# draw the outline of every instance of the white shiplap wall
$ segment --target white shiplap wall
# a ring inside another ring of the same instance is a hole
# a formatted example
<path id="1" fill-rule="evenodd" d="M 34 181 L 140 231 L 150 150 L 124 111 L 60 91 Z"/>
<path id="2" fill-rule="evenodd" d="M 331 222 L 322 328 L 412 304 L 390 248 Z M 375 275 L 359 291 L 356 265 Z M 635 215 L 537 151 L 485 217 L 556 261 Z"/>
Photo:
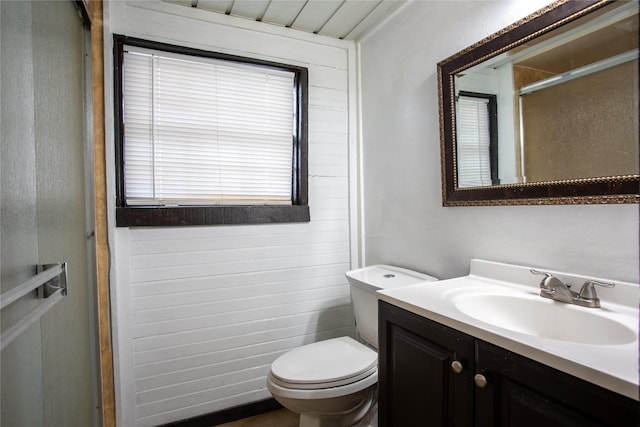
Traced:
<path id="1" fill-rule="evenodd" d="M 306 66 L 309 70 L 309 190 L 311 222 L 299 224 L 133 229 L 115 228 L 111 217 L 112 261 L 112 303 L 116 374 L 118 424 L 122 426 L 152 426 L 213 412 L 270 397 L 264 381 L 271 362 L 288 349 L 321 339 L 354 333 L 348 286 L 343 273 L 357 264 L 357 222 L 350 201 L 350 176 L 355 169 L 355 134 L 354 46 L 349 42 L 335 41 L 286 29 L 267 29 L 266 25 L 159 2 L 105 2 L 105 50 L 106 94 L 112 94 L 111 34 L 116 33 L 194 47 Z M 107 141 L 114 141 L 110 128 L 113 99 L 107 99 Z M 113 150 L 110 146 L 108 164 L 113 164 Z M 107 178 L 113 187 L 113 169 Z"/>

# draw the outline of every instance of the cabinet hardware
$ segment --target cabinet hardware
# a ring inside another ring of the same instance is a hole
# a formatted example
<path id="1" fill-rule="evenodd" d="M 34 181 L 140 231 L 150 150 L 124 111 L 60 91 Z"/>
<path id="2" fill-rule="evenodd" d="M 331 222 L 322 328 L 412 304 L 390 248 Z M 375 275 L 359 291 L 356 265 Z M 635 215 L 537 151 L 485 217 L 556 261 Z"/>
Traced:
<path id="1" fill-rule="evenodd" d="M 476 374 L 474 377 L 474 381 L 477 387 L 480 388 L 484 388 L 488 385 L 488 381 L 487 379 L 484 375 L 480 374 Z"/>
<path id="2" fill-rule="evenodd" d="M 463 371 L 463 365 L 460 361 L 456 360 L 454 360 L 451 364 L 451 368 L 454 373 L 459 374 Z"/>

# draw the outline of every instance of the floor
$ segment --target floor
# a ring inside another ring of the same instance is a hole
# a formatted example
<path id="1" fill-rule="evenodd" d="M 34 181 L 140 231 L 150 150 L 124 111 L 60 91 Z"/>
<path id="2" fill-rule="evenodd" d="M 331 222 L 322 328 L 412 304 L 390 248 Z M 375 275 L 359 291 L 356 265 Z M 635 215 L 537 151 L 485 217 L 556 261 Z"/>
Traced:
<path id="1" fill-rule="evenodd" d="M 298 416 L 295 414 L 285 409 L 278 410 L 255 416 L 220 425 L 217 427 L 298 427 Z"/>
<path id="2" fill-rule="evenodd" d="M 280 409 L 275 411 L 223 424 L 216 427 L 299 427 L 299 416 L 285 409 Z M 376 403 L 363 419 L 358 423 L 356 427 L 378 427 L 377 419 L 378 413 Z"/>

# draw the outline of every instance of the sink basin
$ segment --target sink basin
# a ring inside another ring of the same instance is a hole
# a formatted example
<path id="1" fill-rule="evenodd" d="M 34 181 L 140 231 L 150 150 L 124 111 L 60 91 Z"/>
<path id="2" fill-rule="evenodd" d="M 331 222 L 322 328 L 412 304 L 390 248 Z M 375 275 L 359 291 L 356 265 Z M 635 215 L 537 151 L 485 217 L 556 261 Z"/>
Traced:
<path id="1" fill-rule="evenodd" d="M 598 309 L 578 307 L 542 298 L 535 295 L 506 295 L 494 293 L 487 294 L 481 293 L 456 295 L 452 301 L 459 312 L 485 323 L 516 332 L 533 336 L 582 344 L 601 345 L 619 345 L 633 342 L 636 338 L 634 331 L 625 325 L 596 313 Z"/>

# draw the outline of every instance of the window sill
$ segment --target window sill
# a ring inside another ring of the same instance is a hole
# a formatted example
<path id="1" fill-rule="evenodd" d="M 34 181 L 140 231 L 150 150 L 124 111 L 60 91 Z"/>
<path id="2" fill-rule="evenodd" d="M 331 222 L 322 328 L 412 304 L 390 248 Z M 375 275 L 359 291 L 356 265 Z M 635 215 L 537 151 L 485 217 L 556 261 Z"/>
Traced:
<path id="1" fill-rule="evenodd" d="M 269 206 L 220 206 L 168 207 L 116 207 L 116 227 L 141 227 L 146 226 L 159 227 L 218 225 L 264 224 L 275 223 L 310 222 L 309 205 L 288 205 L 284 206 L 273 205 Z"/>

